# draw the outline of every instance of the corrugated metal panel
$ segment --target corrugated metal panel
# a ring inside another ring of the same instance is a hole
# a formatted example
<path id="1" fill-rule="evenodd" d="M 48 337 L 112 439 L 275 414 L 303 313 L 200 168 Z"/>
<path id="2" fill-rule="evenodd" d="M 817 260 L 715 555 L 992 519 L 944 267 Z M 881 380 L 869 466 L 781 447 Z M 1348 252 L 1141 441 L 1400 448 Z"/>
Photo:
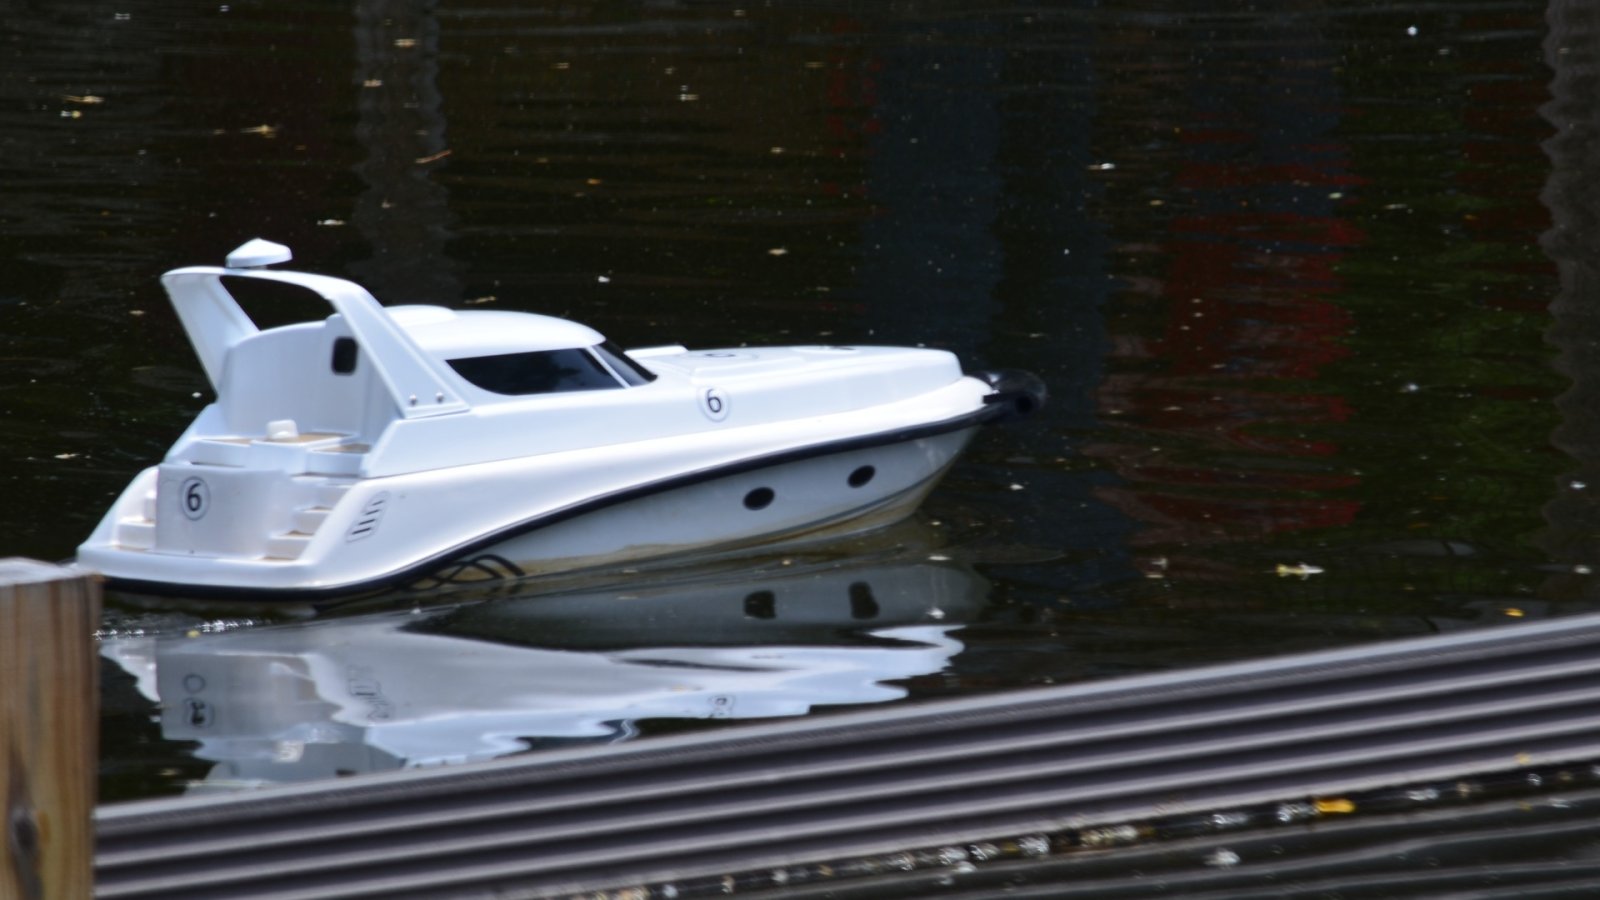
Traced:
<path id="1" fill-rule="evenodd" d="M 1114 900 L 1118 898 L 1180 897 L 1186 900 L 1242 900 L 1246 898 L 1547 897 L 1594 897 L 1600 884 L 1600 790 L 1590 788 L 1476 801 L 1447 796 L 1405 811 L 1261 827 L 1272 815 L 1257 816 L 1255 827 L 1240 829 L 1208 823 L 1203 835 L 1161 839 L 1154 837 L 1106 852 L 1073 847 L 1055 850 L 1050 858 L 1010 860 L 994 864 L 931 864 L 913 871 L 878 874 L 854 878 L 816 877 L 812 872 L 788 874 L 782 889 L 738 891 L 741 896 L 781 896 L 786 900 L 880 900 L 887 897 L 931 897 L 964 900 L 1002 896 L 1016 900 Z M 680 896 L 711 896 L 720 885 L 690 885 Z M 833 861 L 831 873 L 871 864 L 863 861 Z M 1232 809 L 1218 818 L 1239 815 Z M 796 883 L 810 875 L 814 883 Z"/>
<path id="2" fill-rule="evenodd" d="M 130 804 L 102 809 L 98 819 L 97 892 L 103 898 L 484 896 L 504 888 L 531 897 L 632 884 L 679 882 L 729 872 L 1109 823 L 1600 757 L 1600 615 L 1447 636 L 1081 685 L 559 752 L 460 768 L 403 772 L 233 796 Z"/>

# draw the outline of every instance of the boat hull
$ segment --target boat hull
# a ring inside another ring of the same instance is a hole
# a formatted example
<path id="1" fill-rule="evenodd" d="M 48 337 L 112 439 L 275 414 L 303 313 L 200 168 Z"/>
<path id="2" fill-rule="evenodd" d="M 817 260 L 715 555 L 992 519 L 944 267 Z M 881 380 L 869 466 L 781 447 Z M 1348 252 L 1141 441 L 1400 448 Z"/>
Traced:
<path id="1" fill-rule="evenodd" d="M 940 479 L 971 436 L 973 428 L 955 432 L 774 464 L 734 474 L 687 479 L 679 486 L 640 490 L 637 497 L 614 496 L 590 509 L 549 521 L 533 521 L 521 532 L 476 551 L 458 555 L 413 584 L 417 587 L 556 573 L 621 564 L 681 554 L 760 546 L 776 542 L 840 537 L 890 525 L 911 514 Z"/>
<path id="2" fill-rule="evenodd" d="M 292 559 L 171 553 L 118 545 L 114 530 L 80 549 L 79 563 L 106 575 L 111 589 L 164 596 L 321 601 L 399 588 L 425 590 L 449 585 L 553 574 L 660 558 L 847 535 L 886 526 L 907 517 L 945 473 L 979 426 L 976 419 L 859 437 L 706 467 L 687 469 L 610 492 L 574 491 L 582 500 L 527 510 L 518 518 L 503 512 L 519 493 L 547 495 L 550 482 L 577 475 L 554 468 L 489 466 L 475 472 L 438 472 L 353 482 L 324 527 L 337 552 Z M 144 494 L 161 475 L 157 466 L 135 481 L 128 495 Z M 471 533 L 440 535 L 445 522 L 478 524 Z M 167 504 L 182 504 L 183 493 L 162 482 Z M 605 459 L 595 459 L 591 466 L 606 477 Z M 467 514 L 476 507 L 494 507 L 478 515 Z"/>

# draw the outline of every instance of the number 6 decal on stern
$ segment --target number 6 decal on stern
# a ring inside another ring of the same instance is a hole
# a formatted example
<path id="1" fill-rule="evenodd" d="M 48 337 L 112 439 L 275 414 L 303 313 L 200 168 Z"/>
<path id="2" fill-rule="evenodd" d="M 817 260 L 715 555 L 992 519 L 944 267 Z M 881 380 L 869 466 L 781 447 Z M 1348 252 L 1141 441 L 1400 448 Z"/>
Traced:
<path id="1" fill-rule="evenodd" d="M 190 477 L 185 480 L 180 487 L 180 506 L 185 516 L 192 520 L 198 520 L 204 517 L 209 507 L 209 489 L 205 481 L 198 477 Z"/>
<path id="2" fill-rule="evenodd" d="M 721 389 L 714 387 L 703 390 L 700 399 L 701 411 L 712 421 L 720 422 L 728 417 L 730 406 L 729 399 Z"/>

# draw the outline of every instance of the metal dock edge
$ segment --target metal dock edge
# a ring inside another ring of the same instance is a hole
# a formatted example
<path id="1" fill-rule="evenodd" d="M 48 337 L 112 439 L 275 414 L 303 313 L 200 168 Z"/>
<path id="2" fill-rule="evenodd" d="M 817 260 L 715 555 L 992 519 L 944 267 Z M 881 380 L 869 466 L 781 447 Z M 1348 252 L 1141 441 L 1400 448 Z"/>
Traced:
<path id="1" fill-rule="evenodd" d="M 1600 758 L 1600 614 L 1139 677 L 819 717 L 601 747 L 589 747 L 451 768 L 414 770 L 229 795 L 140 802 L 97 810 L 96 895 L 103 898 L 544 896 L 697 878 L 730 872 L 1114 822 Z"/>

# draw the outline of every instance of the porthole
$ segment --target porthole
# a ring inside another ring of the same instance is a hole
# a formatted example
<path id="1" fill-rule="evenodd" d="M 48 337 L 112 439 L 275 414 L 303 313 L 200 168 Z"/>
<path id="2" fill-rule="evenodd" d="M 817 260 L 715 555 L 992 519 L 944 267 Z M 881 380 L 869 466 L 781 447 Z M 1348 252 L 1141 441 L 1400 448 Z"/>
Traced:
<path id="1" fill-rule="evenodd" d="M 747 595 L 743 600 L 744 616 L 748 618 L 770 620 L 776 618 L 776 597 L 773 591 L 767 590 L 758 590 Z"/>
<path id="2" fill-rule="evenodd" d="M 847 479 L 849 486 L 853 488 L 861 488 L 870 482 L 875 477 L 875 467 L 870 465 L 864 465 L 857 468 L 850 473 Z"/>
<path id="3" fill-rule="evenodd" d="M 746 508 L 752 510 L 764 509 L 772 503 L 775 498 L 775 493 L 771 488 L 761 487 L 750 491 L 745 495 L 743 503 Z"/>
<path id="4" fill-rule="evenodd" d="M 876 619 L 880 613 L 880 608 L 870 585 L 865 582 L 855 582 L 850 585 L 848 591 L 852 618 L 856 620 L 867 620 Z"/>

